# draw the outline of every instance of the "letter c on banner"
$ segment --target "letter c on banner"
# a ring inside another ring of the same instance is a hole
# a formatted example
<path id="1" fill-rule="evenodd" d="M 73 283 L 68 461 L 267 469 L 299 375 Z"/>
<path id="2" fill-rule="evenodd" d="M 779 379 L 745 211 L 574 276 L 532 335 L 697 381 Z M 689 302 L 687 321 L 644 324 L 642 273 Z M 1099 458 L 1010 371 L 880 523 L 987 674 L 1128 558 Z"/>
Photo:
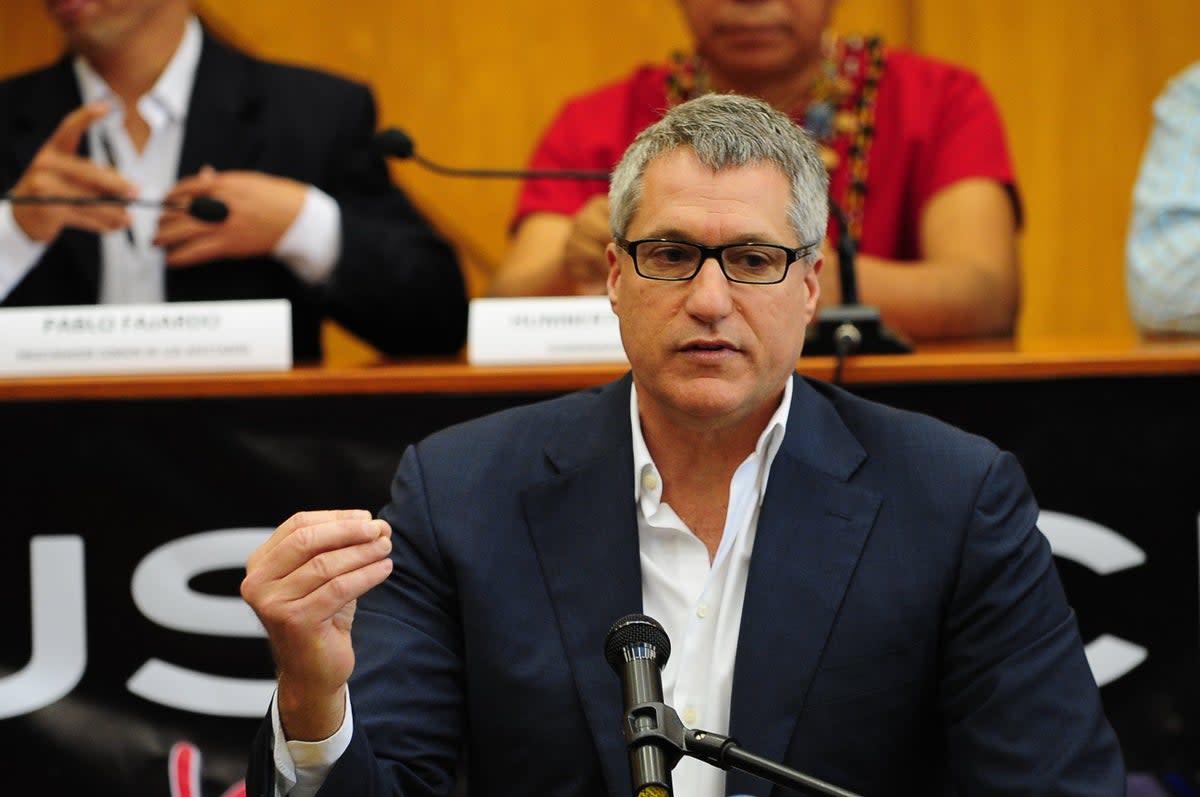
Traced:
<path id="1" fill-rule="evenodd" d="M 209 531 L 170 541 L 148 554 L 135 569 L 131 585 L 134 602 L 145 616 L 159 625 L 178 631 L 220 636 L 265 637 L 265 632 L 251 609 L 240 597 L 207 595 L 190 589 L 188 583 L 195 576 L 215 570 L 243 568 L 250 553 L 270 536 L 270 528 L 241 528 Z M 239 717 L 258 717 L 266 710 L 274 687 L 274 680 L 232 678 L 199 672 L 151 658 L 142 665 L 126 683 L 129 690 L 140 697 L 166 706 L 208 715 Z"/>
<path id="2" fill-rule="evenodd" d="M 1142 565 L 1146 560 L 1145 553 L 1128 539 L 1109 528 L 1083 518 L 1065 513 L 1042 510 L 1037 525 L 1049 542 L 1054 555 L 1078 563 L 1101 575 L 1106 575 Z M 1084 647 L 1088 662 L 1098 686 L 1103 686 L 1116 680 L 1140 665 L 1149 656 L 1146 648 L 1109 634 L 1102 634 Z"/>

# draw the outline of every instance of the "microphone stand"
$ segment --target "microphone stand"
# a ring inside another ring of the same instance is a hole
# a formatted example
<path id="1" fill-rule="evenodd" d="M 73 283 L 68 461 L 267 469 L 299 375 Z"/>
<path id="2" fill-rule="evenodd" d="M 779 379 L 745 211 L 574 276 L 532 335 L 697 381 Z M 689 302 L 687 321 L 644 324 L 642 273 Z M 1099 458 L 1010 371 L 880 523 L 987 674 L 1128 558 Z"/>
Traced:
<path id="1" fill-rule="evenodd" d="M 112 205 L 156 208 L 182 211 L 201 221 L 212 223 L 222 222 L 228 217 L 229 209 L 225 203 L 213 197 L 205 196 L 194 197 L 187 205 L 172 204 L 161 200 L 110 196 L 81 197 L 77 196 L 50 196 L 16 195 L 8 193 L 0 196 L 0 201 L 5 201 L 15 204 L 38 205 L 62 205 L 79 206 Z"/>
<path id="2" fill-rule="evenodd" d="M 446 176 L 485 178 L 536 179 L 597 180 L 608 181 L 610 173 L 606 171 L 557 169 L 515 169 L 469 168 L 447 166 L 430 160 L 419 154 L 412 139 L 404 130 L 392 127 L 377 132 L 373 139 L 374 146 L 381 154 L 403 160 L 410 159 L 432 172 Z"/>
<path id="3" fill-rule="evenodd" d="M 856 246 L 849 232 L 847 220 L 841 208 L 831 199 L 830 210 L 836 222 L 838 234 L 837 248 L 839 273 L 843 303 L 818 310 L 816 322 L 808 331 L 803 354 L 836 356 L 838 360 L 834 382 L 839 382 L 844 357 L 853 354 L 890 354 L 912 352 L 912 346 L 900 335 L 883 324 L 877 307 L 859 304 L 856 275 Z"/>
<path id="4" fill-rule="evenodd" d="M 638 704 L 627 712 L 624 732 L 628 748 L 632 751 L 645 745 L 657 745 L 662 751 L 672 769 L 684 754 L 727 771 L 732 768 L 756 776 L 781 787 L 831 797 L 861 797 L 857 794 L 741 749 L 736 740 L 722 735 L 696 729 L 690 729 L 683 725 L 674 709 L 660 702 Z"/>

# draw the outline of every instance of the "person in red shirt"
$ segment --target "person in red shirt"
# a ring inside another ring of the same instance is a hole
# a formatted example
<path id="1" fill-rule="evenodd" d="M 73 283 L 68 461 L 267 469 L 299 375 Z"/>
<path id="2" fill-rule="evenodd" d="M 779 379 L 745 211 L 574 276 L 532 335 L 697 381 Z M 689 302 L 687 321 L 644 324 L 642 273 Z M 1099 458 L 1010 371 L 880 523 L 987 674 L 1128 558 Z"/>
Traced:
<path id="1" fill-rule="evenodd" d="M 885 48 L 878 39 L 834 36 L 828 28 L 835 0 L 679 0 L 695 42 L 695 53 L 667 64 L 641 67 L 626 78 L 570 100 L 543 135 L 529 165 L 539 169 L 610 169 L 637 133 L 679 102 L 710 91 L 756 95 L 788 114 L 817 140 L 831 175 L 831 198 L 844 210 L 859 253 L 857 268 L 860 301 L 880 307 L 884 321 L 916 340 L 1011 335 L 1018 307 L 1020 205 L 1003 126 L 994 103 L 980 80 L 966 69 L 899 49 Z M 603 293 L 606 268 L 603 251 L 611 237 L 605 181 L 526 180 L 519 195 L 510 247 L 489 291 L 496 296 Z M 821 277 L 824 306 L 841 300 L 834 245 L 838 231 L 831 225 Z"/>

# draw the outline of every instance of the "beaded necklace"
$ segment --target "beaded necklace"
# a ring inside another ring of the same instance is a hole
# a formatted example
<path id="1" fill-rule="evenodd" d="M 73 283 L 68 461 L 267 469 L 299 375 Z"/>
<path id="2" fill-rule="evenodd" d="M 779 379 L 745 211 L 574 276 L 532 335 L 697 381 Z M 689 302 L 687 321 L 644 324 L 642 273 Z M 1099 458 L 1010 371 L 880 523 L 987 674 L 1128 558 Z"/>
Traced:
<path id="1" fill-rule="evenodd" d="M 868 159 L 875 130 L 875 104 L 879 82 L 885 67 L 882 40 L 878 37 L 839 37 L 831 35 L 824 39 L 821 67 L 804 104 L 794 109 L 788 114 L 806 129 L 816 142 L 833 184 L 843 183 L 840 204 L 846 214 L 849 232 L 856 246 L 861 239 L 863 210 L 867 188 Z M 709 76 L 701 56 L 675 52 L 666 76 L 666 89 L 669 102 L 672 106 L 711 91 Z"/>

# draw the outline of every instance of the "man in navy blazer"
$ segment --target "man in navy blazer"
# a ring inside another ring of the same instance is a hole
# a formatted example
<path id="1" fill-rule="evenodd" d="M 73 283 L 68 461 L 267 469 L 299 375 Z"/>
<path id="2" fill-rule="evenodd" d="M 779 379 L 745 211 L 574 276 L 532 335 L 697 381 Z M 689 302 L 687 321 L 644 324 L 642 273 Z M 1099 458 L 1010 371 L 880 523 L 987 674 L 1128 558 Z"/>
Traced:
<path id="1" fill-rule="evenodd" d="M 320 357 L 320 322 L 328 316 L 388 354 L 455 352 L 465 340 L 467 299 L 456 255 L 390 179 L 383 159 L 370 147 L 377 120 L 369 88 L 322 72 L 255 59 L 216 40 L 193 18 L 188 0 L 122 0 L 50 5 L 72 51 L 54 65 L 0 82 L 0 190 L 18 195 L 128 196 L 136 184 L 149 196 L 183 204 L 198 196 L 214 196 L 230 207 L 229 219 L 216 225 L 176 212 L 167 212 L 147 230 L 129 234 L 131 254 L 120 232 L 103 243 L 98 234 L 131 228 L 132 215 L 116 206 L 0 205 L 0 300 L 4 306 L 86 304 L 147 295 L 170 301 L 286 298 L 292 304 L 294 353 L 300 361 Z M 161 284 L 126 294 L 113 286 L 118 275 L 104 260 L 136 263 L 147 257 L 152 277 Z M 170 171 L 160 192 L 153 191 L 154 175 L 135 175 L 137 162 L 155 163 L 154 169 Z M 87 130 L 116 112 L 122 117 L 106 134 Z M 171 111 L 172 91 L 184 107 Z M 80 104 L 98 94 L 105 100 Z"/>
<path id="2" fill-rule="evenodd" d="M 603 656 L 606 632 L 615 620 L 634 611 L 656 616 L 671 637 L 672 653 L 663 674 L 664 697 L 687 726 L 733 736 L 745 750 L 863 795 L 1120 795 L 1126 786 L 1120 750 L 1107 720 L 1025 478 L 1011 454 L 935 420 L 876 404 L 793 372 L 819 296 L 820 244 L 826 222 L 826 175 L 810 139 L 765 103 L 732 95 L 711 95 L 676 106 L 635 141 L 612 176 L 608 290 L 632 371 L 616 383 L 472 421 L 433 435 L 406 451 L 379 519 L 359 510 L 319 511 L 292 516 L 249 558 L 242 593 L 265 624 L 278 666 L 278 691 L 253 751 L 247 785 L 249 795 L 445 795 L 464 785 L 474 794 L 630 795 L 633 785 L 623 738 L 622 686 Z M 770 783 L 684 758 L 673 771 L 675 791 L 685 795 L 768 794 Z"/>

